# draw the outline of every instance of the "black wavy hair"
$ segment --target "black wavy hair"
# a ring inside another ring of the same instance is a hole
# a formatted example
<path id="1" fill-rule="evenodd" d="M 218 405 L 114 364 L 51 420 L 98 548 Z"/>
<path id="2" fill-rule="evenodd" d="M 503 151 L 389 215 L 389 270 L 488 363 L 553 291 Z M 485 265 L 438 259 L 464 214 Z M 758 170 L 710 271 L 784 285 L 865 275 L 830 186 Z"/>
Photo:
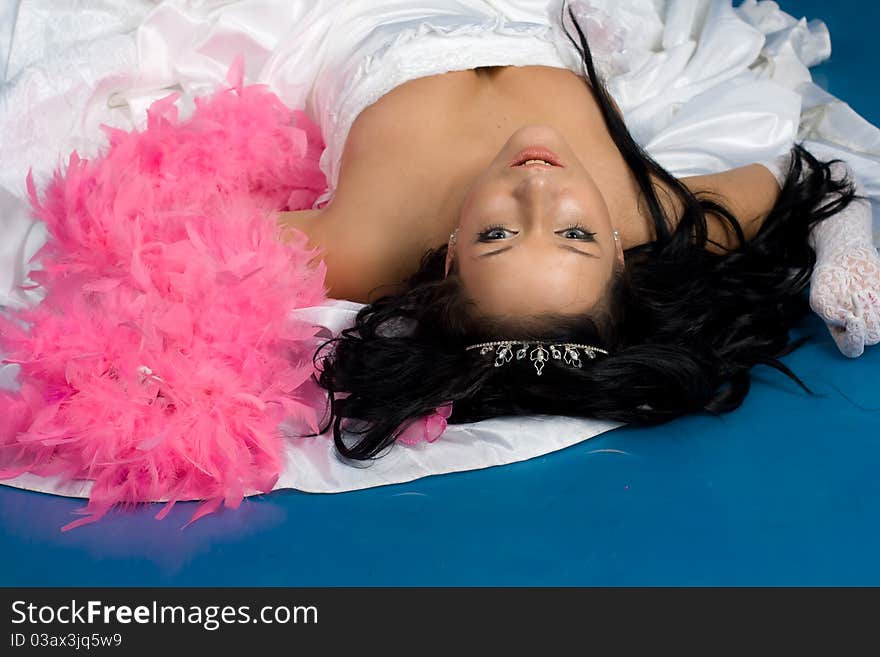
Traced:
<path id="1" fill-rule="evenodd" d="M 761 363 L 777 369 L 810 391 L 779 359 L 800 345 L 789 341 L 789 330 L 809 309 L 805 292 L 816 258 L 807 238 L 812 225 L 844 209 L 856 194 L 851 180 L 832 178 L 831 162 L 820 162 L 798 143 L 793 147 L 790 167 L 777 201 L 754 238 L 747 241 L 736 217 L 718 201 L 694 193 L 652 159 L 633 139 L 596 71 L 586 37 L 574 20 L 576 35 L 570 37 L 579 51 L 610 134 L 639 185 L 641 198 L 654 221 L 655 240 L 627 250 L 625 269 L 615 272 L 600 306 L 581 316 L 539 316 L 506 320 L 478 317 L 454 272 L 444 279 L 445 244 L 428 252 L 401 292 L 387 295 L 360 309 L 354 325 L 322 345 L 315 354 L 319 385 L 327 391 L 336 449 L 344 457 L 357 460 L 374 458 L 391 445 L 410 422 L 444 404 L 454 402 L 450 423 L 472 422 L 496 416 L 546 414 L 602 418 L 639 425 L 662 423 L 692 412 L 724 413 L 739 407 L 750 388 L 750 368 Z M 577 369 L 550 359 L 539 377 L 528 358 L 495 368 L 493 359 L 465 349 L 467 345 L 487 340 L 511 338 L 594 344 L 611 352 Z M 733 247 L 708 249 L 707 213 L 719 217 L 736 237 Z M 664 183 L 681 204 L 679 223 L 670 222 L 656 194 L 652 178 Z"/>

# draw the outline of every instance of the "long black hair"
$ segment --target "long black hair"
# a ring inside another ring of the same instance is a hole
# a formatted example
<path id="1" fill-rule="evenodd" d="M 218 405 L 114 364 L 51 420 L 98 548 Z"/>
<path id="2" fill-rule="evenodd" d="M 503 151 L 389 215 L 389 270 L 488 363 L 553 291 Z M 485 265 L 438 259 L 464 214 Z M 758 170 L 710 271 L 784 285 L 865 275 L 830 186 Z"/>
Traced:
<path id="1" fill-rule="evenodd" d="M 471 422 L 502 415 L 550 414 L 601 418 L 641 425 L 662 423 L 691 412 L 723 413 L 738 408 L 749 391 L 752 366 L 769 365 L 804 385 L 779 359 L 797 346 L 789 342 L 789 329 L 810 309 L 804 293 L 816 258 L 807 238 L 812 225 L 842 210 L 856 196 L 851 180 L 833 179 L 830 162 L 820 162 L 798 143 L 793 147 L 790 167 L 775 205 L 754 238 L 747 241 L 736 217 L 722 203 L 692 192 L 635 143 L 595 69 L 588 42 L 575 20 L 576 36 L 568 35 L 579 52 L 609 132 L 635 179 L 654 224 L 655 240 L 627 250 L 625 269 L 615 272 L 601 305 L 582 316 L 540 316 L 506 320 L 479 318 L 473 311 L 456 272 L 444 278 L 445 244 L 428 252 L 401 292 L 385 296 L 360 310 L 353 325 L 322 345 L 315 355 L 319 385 L 327 390 L 335 444 L 342 457 L 367 460 L 381 453 L 411 421 L 453 401 L 451 423 Z M 575 369 L 550 359 L 539 377 L 528 359 L 496 368 L 492 359 L 464 347 L 490 339 L 515 339 L 594 344 L 610 353 Z M 708 248 L 707 213 L 719 217 L 737 239 L 731 248 Z M 671 223 L 655 192 L 655 179 L 666 186 L 681 204 L 680 219 Z"/>

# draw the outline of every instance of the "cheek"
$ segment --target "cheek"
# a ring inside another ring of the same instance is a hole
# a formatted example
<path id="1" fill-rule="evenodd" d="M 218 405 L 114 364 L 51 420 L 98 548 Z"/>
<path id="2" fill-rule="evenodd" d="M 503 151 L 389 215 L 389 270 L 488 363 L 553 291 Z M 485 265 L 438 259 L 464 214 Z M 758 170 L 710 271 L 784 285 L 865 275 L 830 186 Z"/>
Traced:
<path id="1" fill-rule="evenodd" d="M 459 214 L 459 224 L 465 232 L 468 228 L 472 234 L 484 227 L 483 224 L 487 221 L 491 222 L 494 217 L 511 213 L 516 209 L 516 204 L 508 189 L 496 181 L 486 180 L 480 180 L 471 189 L 463 200 Z"/>
<path id="2" fill-rule="evenodd" d="M 609 207 L 602 192 L 590 176 L 586 175 L 578 177 L 577 181 L 567 186 L 566 190 L 572 203 L 589 217 L 592 223 L 591 230 L 603 230 L 611 226 L 611 217 Z"/>

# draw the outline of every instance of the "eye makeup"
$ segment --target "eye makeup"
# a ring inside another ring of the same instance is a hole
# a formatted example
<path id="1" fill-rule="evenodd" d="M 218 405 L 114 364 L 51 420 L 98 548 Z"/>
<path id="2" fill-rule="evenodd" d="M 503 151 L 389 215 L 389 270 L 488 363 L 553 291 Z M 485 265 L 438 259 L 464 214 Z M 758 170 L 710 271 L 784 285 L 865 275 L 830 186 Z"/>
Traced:
<path id="1" fill-rule="evenodd" d="M 503 238 L 493 238 L 489 236 L 495 232 L 509 232 L 517 235 L 519 231 L 512 231 L 500 224 L 493 224 L 483 228 L 478 234 L 478 241 L 483 242 L 491 242 L 498 241 Z M 581 235 L 570 239 L 585 241 L 595 241 L 595 232 L 591 232 L 584 226 L 579 223 L 574 223 L 556 232 L 558 234 L 564 234 L 573 231 L 578 231 Z"/>

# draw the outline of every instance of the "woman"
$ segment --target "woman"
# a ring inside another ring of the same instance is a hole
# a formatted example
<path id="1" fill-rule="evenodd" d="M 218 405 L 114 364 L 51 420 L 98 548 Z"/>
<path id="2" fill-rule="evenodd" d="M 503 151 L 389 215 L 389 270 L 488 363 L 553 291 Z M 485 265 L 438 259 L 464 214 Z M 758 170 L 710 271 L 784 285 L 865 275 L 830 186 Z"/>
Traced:
<path id="1" fill-rule="evenodd" d="M 792 350 L 787 331 L 809 307 L 802 293 L 814 274 L 812 304 L 828 323 L 842 352 L 853 357 L 878 340 L 880 265 L 871 241 L 869 208 L 841 163 L 822 163 L 797 145 L 788 156 L 711 175 L 675 179 L 636 145 L 596 70 L 583 19 L 567 8 L 572 41 L 581 54 L 589 83 L 574 71 L 540 66 L 484 67 L 409 80 L 361 112 L 347 136 L 334 202 L 322 210 L 286 214 L 281 223 L 305 232 L 326 263 L 329 295 L 368 303 L 351 328 L 319 350 L 321 384 L 330 394 L 335 443 L 342 456 L 369 459 L 388 447 L 412 421 L 452 402 L 450 422 L 469 422 L 499 415 L 547 413 L 596 417 L 634 423 L 659 423 L 693 411 L 724 412 L 738 408 L 749 389 L 749 369 L 758 363 L 773 366 L 802 383 L 777 359 Z"/>
<path id="2" fill-rule="evenodd" d="M 797 147 L 791 159 L 676 180 L 637 146 L 602 83 L 622 52 L 639 57 L 635 43 L 656 14 L 654 0 L 561 3 L 466 0 L 340 2 L 280 4 L 285 40 L 261 66 L 267 78 L 284 82 L 278 94 L 258 85 L 245 85 L 241 59 L 227 73 L 231 86 L 196 104 L 192 118 L 179 122 L 174 95 L 154 101 L 143 133 L 109 130 L 109 151 L 92 163 L 72 156 L 66 171 L 57 173 L 40 200 L 32 180 L 28 184 L 33 209 L 53 234 L 42 256 L 45 301 L 0 325 L 0 345 L 20 367 L 21 393 L 0 393 L 0 462 L 0 479 L 26 472 L 92 482 L 86 516 L 66 528 L 94 521 L 116 503 L 164 500 L 204 499 L 194 518 L 253 492 L 272 490 L 287 460 L 280 422 L 316 429 L 324 398 L 312 396 L 313 323 L 288 320 L 287 310 L 312 307 L 324 300 L 324 266 L 308 267 L 307 237 L 325 262 L 330 296 L 369 302 L 353 327 L 319 353 L 320 383 L 330 394 L 336 447 L 345 456 L 370 459 L 425 414 L 460 422 L 508 414 L 566 414 L 652 424 L 694 411 L 735 409 L 747 392 L 750 366 L 763 362 L 788 372 L 776 359 L 787 350 L 787 329 L 808 307 L 801 295 L 813 271 L 813 302 L 850 356 L 878 339 L 878 266 L 866 203 L 856 202 L 844 168 L 821 163 Z M 281 244 L 270 217 L 282 209 L 319 207 L 282 216 L 293 243 Z M 761 50 L 763 34 L 738 21 L 748 46 L 743 67 Z M 710 25 L 738 25 L 729 4 L 717 1 Z M 647 12 L 625 36 L 613 14 Z M 212 50 L 210 39 L 187 38 L 198 63 Z M 322 125 L 300 124 L 291 108 L 304 108 Z M 225 21 L 217 20 L 216 46 L 230 46 Z M 178 10 L 153 14 L 160 27 Z"/>

